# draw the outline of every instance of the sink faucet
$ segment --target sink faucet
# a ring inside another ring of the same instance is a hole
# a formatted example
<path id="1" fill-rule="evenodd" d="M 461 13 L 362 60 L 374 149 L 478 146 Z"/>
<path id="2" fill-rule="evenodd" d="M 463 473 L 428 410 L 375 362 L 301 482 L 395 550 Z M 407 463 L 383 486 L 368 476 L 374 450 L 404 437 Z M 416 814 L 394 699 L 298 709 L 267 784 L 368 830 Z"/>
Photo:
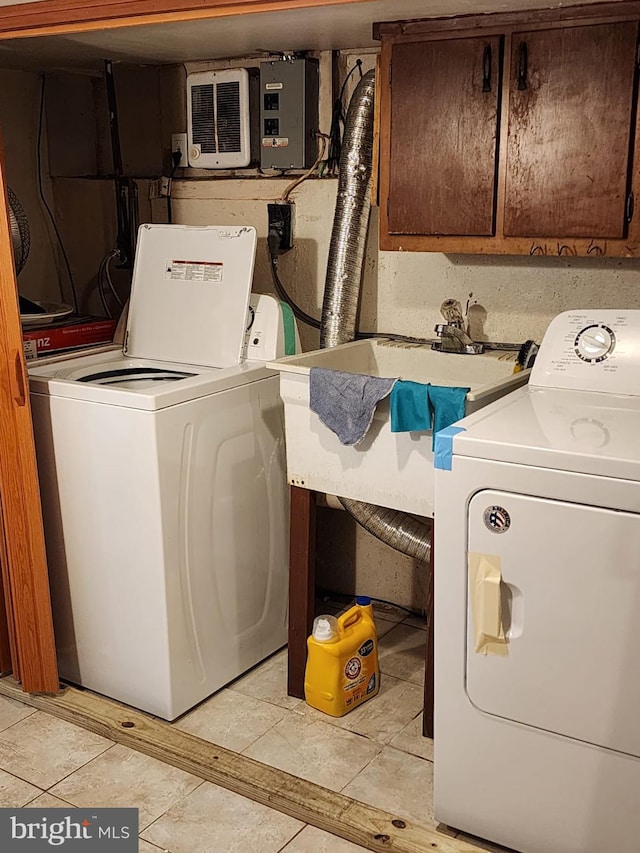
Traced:
<path id="1" fill-rule="evenodd" d="M 481 343 L 473 341 L 464 329 L 464 322 L 460 303 L 453 299 L 447 299 L 442 304 L 440 310 L 446 322 L 435 326 L 435 331 L 440 340 L 432 344 L 432 348 L 441 352 L 464 354 L 481 354 L 485 348 Z"/>

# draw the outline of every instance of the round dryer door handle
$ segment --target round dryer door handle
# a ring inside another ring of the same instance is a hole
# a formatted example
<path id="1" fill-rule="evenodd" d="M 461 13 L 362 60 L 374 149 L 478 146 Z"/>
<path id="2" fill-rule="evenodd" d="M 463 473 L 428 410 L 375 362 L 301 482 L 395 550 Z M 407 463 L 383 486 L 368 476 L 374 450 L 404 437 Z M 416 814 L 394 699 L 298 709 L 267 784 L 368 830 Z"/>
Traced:
<path id="1" fill-rule="evenodd" d="M 10 367 L 9 371 L 10 377 L 10 388 L 13 399 L 18 406 L 24 406 L 26 402 L 25 383 L 25 372 L 21 350 L 13 350 L 11 360 L 13 363 Z"/>

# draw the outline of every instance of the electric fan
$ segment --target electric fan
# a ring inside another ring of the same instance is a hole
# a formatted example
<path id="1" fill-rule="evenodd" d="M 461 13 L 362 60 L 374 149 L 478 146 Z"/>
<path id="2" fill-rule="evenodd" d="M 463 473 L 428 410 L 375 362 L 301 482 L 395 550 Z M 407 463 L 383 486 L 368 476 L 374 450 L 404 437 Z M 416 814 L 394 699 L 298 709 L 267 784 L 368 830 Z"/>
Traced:
<path id="1" fill-rule="evenodd" d="M 16 195 L 9 186 L 7 192 L 9 204 L 9 216 L 15 266 L 17 276 L 21 272 L 25 265 L 30 251 L 30 231 L 28 221 L 26 215 L 22 206 Z"/>
<path id="2" fill-rule="evenodd" d="M 9 220 L 13 250 L 16 275 L 20 274 L 26 263 L 29 253 L 31 244 L 29 223 L 23 207 L 13 190 L 7 186 L 7 194 L 9 205 Z M 69 314 L 73 310 L 70 306 L 57 303 L 34 301 L 19 294 L 19 304 L 21 323 L 25 326 L 51 322 L 56 319 Z"/>

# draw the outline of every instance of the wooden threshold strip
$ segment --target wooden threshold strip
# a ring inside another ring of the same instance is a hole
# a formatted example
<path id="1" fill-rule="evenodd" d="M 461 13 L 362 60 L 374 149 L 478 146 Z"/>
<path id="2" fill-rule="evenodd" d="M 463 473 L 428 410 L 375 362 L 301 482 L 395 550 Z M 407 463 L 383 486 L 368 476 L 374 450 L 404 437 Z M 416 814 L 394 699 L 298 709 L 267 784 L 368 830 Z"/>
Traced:
<path id="1" fill-rule="evenodd" d="M 0 694 L 41 710 L 171 765 L 224 788 L 373 851 L 400 853 L 479 853 L 480 848 L 432 829 L 414 824 L 401 818 L 216 745 L 191 734 L 179 730 L 172 725 L 90 692 L 68 687 L 56 695 L 24 694 L 14 678 L 0 678 Z"/>
<path id="2" fill-rule="evenodd" d="M 40 35 L 66 34 L 148 24 L 187 21 L 218 17 L 341 5 L 347 3 L 362 3 L 370 0 L 39 0 L 39 2 L 20 3 L 0 7 L 0 39 L 30 37 Z"/>

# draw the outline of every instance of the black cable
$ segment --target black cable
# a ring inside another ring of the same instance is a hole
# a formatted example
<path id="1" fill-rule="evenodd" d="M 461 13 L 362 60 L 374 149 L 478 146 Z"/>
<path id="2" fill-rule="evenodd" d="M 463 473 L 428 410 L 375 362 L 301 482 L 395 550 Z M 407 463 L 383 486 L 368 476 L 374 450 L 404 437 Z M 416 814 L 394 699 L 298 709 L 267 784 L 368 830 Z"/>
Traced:
<path id="1" fill-rule="evenodd" d="M 109 306 L 108 295 L 110 294 L 117 304 L 119 313 L 123 307 L 123 303 L 116 290 L 110 275 L 109 268 L 112 261 L 117 258 L 119 253 L 118 249 L 114 249 L 103 258 L 100 264 L 98 272 L 98 292 L 107 317 L 112 318 L 113 314 Z M 108 290 L 105 290 L 105 280 Z"/>
<path id="2" fill-rule="evenodd" d="M 116 217 L 117 223 L 116 246 L 118 253 L 119 267 L 129 269 L 132 265 L 132 247 L 131 226 L 129 215 L 130 178 L 124 175 L 119 129 L 117 98 L 112 60 L 104 59 L 104 65 L 106 90 L 113 165 L 116 202 Z"/>
<path id="3" fill-rule="evenodd" d="M 412 616 L 425 619 L 425 615 L 422 611 L 417 611 L 391 601 L 373 596 L 364 593 L 364 596 L 374 601 L 389 605 L 401 610 Z M 318 590 L 319 597 L 323 598 L 333 599 L 339 602 L 343 600 L 347 603 L 360 596 L 344 594 L 331 590 Z"/>
<path id="4" fill-rule="evenodd" d="M 275 247 L 279 239 L 277 234 L 271 232 L 268 236 L 267 241 L 267 245 L 270 258 L 270 266 L 275 288 L 279 298 L 287 303 L 291 308 L 296 318 L 302 322 L 318 330 L 321 328 L 321 322 L 305 312 L 297 305 L 287 291 L 280 279 L 277 268 L 278 258 Z"/>
<path id="5" fill-rule="evenodd" d="M 336 100 L 333 107 L 331 123 L 329 133 L 329 146 L 327 158 L 327 171 L 332 174 L 338 166 L 341 154 L 341 130 L 340 123 L 344 121 L 342 104 L 341 100 Z"/>
<path id="6" fill-rule="evenodd" d="M 362 67 L 362 61 L 359 59 L 357 59 L 354 65 L 347 74 L 343 82 L 338 100 L 342 101 L 346 87 L 348 81 L 350 77 L 356 69 L 360 71 L 360 80 L 363 76 Z"/>
<path id="7" fill-rule="evenodd" d="M 179 151 L 172 151 L 171 155 L 172 161 L 172 168 L 169 177 L 169 185 L 167 197 L 167 209 L 168 223 L 172 224 L 172 214 L 171 193 L 173 177 L 177 169 L 183 153 Z"/>
<path id="8" fill-rule="evenodd" d="M 38 185 L 40 199 L 47 213 L 57 239 L 64 261 L 72 293 L 74 309 L 75 313 L 78 313 L 78 298 L 69 261 L 61 235 L 59 231 L 52 212 L 45 197 L 44 192 L 42 178 L 42 166 L 41 149 L 44 113 L 45 75 L 42 75 L 40 98 L 39 116 L 37 140 L 37 163 Z"/>
<path id="9" fill-rule="evenodd" d="M 346 86 L 352 74 L 358 69 L 362 79 L 362 62 L 359 58 L 347 74 L 344 80 L 338 97 L 334 103 L 329 134 L 330 141 L 327 159 L 327 165 L 328 171 L 333 171 L 338 167 L 341 154 L 342 140 L 342 133 L 340 125 L 344 125 L 346 118 L 344 110 L 343 99 Z"/>
<path id="10" fill-rule="evenodd" d="M 132 258 L 135 258 L 137 243 L 137 237 L 139 225 L 139 197 L 138 184 L 136 180 L 132 180 L 130 184 L 129 203 L 129 220 L 131 229 L 132 253 Z"/>
<path id="11" fill-rule="evenodd" d="M 106 281 L 107 286 L 117 304 L 120 310 L 124 307 L 121 299 L 113 283 L 110 272 L 110 265 L 112 260 L 117 257 L 117 250 L 115 250 L 107 256 L 103 268 L 103 276 Z"/>
<path id="12" fill-rule="evenodd" d="M 101 260 L 98 272 L 98 291 L 106 317 L 111 318 L 113 316 L 108 303 L 104 289 L 103 282 L 103 273 L 105 264 L 109 256 L 107 256 Z"/>
<path id="13" fill-rule="evenodd" d="M 279 277 L 277 270 L 277 257 L 270 254 L 270 266 L 275 287 L 278 296 L 290 306 L 296 318 L 302 322 L 318 330 L 322 327 L 320 321 L 307 314 L 295 303 L 284 287 Z"/>

